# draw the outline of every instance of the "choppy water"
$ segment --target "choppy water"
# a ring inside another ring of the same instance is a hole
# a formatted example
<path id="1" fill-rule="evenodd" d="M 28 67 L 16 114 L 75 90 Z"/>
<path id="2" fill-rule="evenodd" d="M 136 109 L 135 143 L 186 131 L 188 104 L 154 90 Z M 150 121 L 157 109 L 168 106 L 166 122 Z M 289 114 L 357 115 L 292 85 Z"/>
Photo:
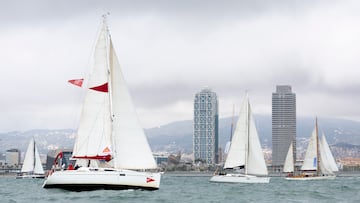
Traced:
<path id="1" fill-rule="evenodd" d="M 360 202 L 360 177 L 338 177 L 334 180 L 312 181 L 287 181 L 282 178 L 277 177 L 273 177 L 269 184 L 231 184 L 209 183 L 209 177 L 182 177 L 164 174 L 161 183 L 161 189 L 154 191 L 126 190 L 128 191 L 104 190 L 81 192 L 72 192 L 59 189 L 42 189 L 43 180 L 37 180 L 33 179 L 25 180 L 20 180 L 13 177 L 0 177 L 0 202 L 9 202 L 13 203 L 18 202 L 50 202 L 54 203 L 59 202 L 69 202 L 73 203 L 82 202 L 90 203 L 95 202 L 109 203 L 118 202 L 124 203 L 129 202 L 151 203 L 160 202 L 166 203 L 177 202 L 226 202 L 297 202 L 324 202 L 328 203 L 335 202 Z"/>

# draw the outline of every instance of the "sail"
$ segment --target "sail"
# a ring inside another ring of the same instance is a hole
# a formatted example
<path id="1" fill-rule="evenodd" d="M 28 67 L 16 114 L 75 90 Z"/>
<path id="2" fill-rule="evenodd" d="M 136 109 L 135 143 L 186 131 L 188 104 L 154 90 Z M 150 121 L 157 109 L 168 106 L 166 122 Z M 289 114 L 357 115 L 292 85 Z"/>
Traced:
<path id="1" fill-rule="evenodd" d="M 35 143 L 34 141 L 35 153 L 35 164 L 33 172 L 34 170 L 34 174 L 45 174 L 43 168 L 40 157 L 38 150 Z"/>
<path id="2" fill-rule="evenodd" d="M 294 157 L 293 148 L 293 144 L 291 143 L 286 157 L 284 165 L 283 172 L 294 172 Z"/>
<path id="3" fill-rule="evenodd" d="M 229 140 L 226 144 L 224 151 L 225 154 L 228 154 L 231 144 L 231 143 Z"/>
<path id="4" fill-rule="evenodd" d="M 111 135 L 110 99 L 108 91 L 101 91 L 100 87 L 104 87 L 104 84 L 108 85 L 108 77 L 107 42 L 107 29 L 105 24 L 103 24 L 95 47 L 94 58 L 94 65 L 90 74 L 87 85 L 89 88 L 86 93 L 83 105 L 80 121 L 78 128 L 77 135 L 73 151 L 73 157 L 92 157 L 104 155 L 104 150 L 111 145 L 110 135 Z"/>
<path id="5" fill-rule="evenodd" d="M 111 77 L 111 86 L 113 109 L 113 139 L 115 147 L 114 157 L 115 157 L 114 163 L 116 168 L 135 169 L 150 169 L 158 167 L 154 159 L 149 145 L 143 129 L 140 124 L 130 95 L 125 82 L 117 57 L 111 41 L 110 42 L 110 67 Z"/>
<path id="6" fill-rule="evenodd" d="M 248 174 L 264 175 L 268 174 L 266 165 L 260 143 L 258 135 L 251 110 L 249 100 L 247 95 L 241 107 L 235 131 L 232 138 L 231 144 L 225 164 L 223 168 L 232 168 L 240 166 L 244 166 Z"/>
<path id="7" fill-rule="evenodd" d="M 301 170 L 317 170 L 317 143 L 316 129 L 314 129 L 311 137 L 310 138 L 307 150 L 305 154 L 304 162 L 302 166 Z"/>
<path id="8" fill-rule="evenodd" d="M 248 105 L 249 117 L 249 147 L 249 153 L 247 163 L 248 163 L 247 168 L 247 170 L 248 174 L 265 175 L 269 174 L 268 173 L 267 168 L 264 157 L 259 138 L 255 124 L 249 101 L 247 101 Z"/>
<path id="9" fill-rule="evenodd" d="M 21 171 L 22 172 L 30 172 L 34 171 L 34 164 L 35 160 L 34 155 L 34 149 L 35 147 L 34 138 L 32 138 L 28 146 L 23 163 L 23 165 Z"/>
<path id="10" fill-rule="evenodd" d="M 233 168 L 246 165 L 245 164 L 245 156 L 246 156 L 245 152 L 246 148 L 245 143 L 248 143 L 247 128 L 248 119 L 247 112 L 247 103 L 245 99 L 242 104 L 235 129 L 235 130 L 232 136 L 230 148 L 229 147 L 228 153 L 224 166 L 224 168 Z"/>
<path id="11" fill-rule="evenodd" d="M 325 165 L 323 166 L 329 174 L 330 173 L 336 172 L 338 171 L 338 167 L 337 166 L 334 158 L 330 150 L 329 146 L 327 142 L 324 134 L 323 133 L 320 143 L 320 148 L 321 164 L 323 161 Z"/>

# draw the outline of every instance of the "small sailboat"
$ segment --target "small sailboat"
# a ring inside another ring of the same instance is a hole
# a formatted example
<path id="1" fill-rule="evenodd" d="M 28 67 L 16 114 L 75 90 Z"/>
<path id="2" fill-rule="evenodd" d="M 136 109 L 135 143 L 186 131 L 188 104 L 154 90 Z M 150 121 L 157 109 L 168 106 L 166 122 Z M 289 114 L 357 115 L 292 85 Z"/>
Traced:
<path id="1" fill-rule="evenodd" d="M 254 121 L 249 101 L 248 95 L 247 95 L 241 107 L 236 127 L 232 139 L 223 169 L 213 176 L 209 182 L 241 183 L 269 183 L 271 177 L 267 177 L 268 173 L 263 153 L 261 147 L 258 135 Z"/>
<path id="2" fill-rule="evenodd" d="M 295 163 L 294 156 L 293 143 L 291 142 L 285 161 L 283 169 L 283 172 L 288 173 L 288 177 L 294 176 L 295 172 Z"/>
<path id="3" fill-rule="evenodd" d="M 38 150 L 36 146 L 35 140 L 36 139 L 32 138 L 28 146 L 20 173 L 16 176 L 17 179 L 30 178 L 45 178 L 45 174 L 43 168 L 40 158 Z"/>
<path id="4" fill-rule="evenodd" d="M 106 21 L 106 16 L 103 16 L 103 20 L 95 48 L 93 68 L 89 78 L 81 116 L 73 151 L 72 159 L 76 160 L 75 167 L 71 167 L 72 170 L 55 170 L 50 173 L 43 185 L 44 188 L 60 188 L 79 191 L 85 190 L 104 189 L 134 189 L 155 190 L 159 189 L 160 183 L 161 173 L 155 171 L 157 166 L 143 129 L 140 125 L 134 106 L 123 76 L 113 45 L 112 41 Z M 82 81 L 72 80 L 73 84 L 80 86 Z"/>
<path id="5" fill-rule="evenodd" d="M 321 140 L 319 140 L 318 131 L 318 123 L 316 118 L 315 128 L 310 139 L 308 147 L 305 155 L 304 162 L 301 168 L 301 173 L 298 175 L 294 175 L 285 179 L 289 180 L 316 180 L 331 179 L 335 179 L 338 168 L 329 147 L 324 134 L 322 134 Z M 285 171 L 285 167 L 291 165 L 291 160 L 293 164 L 295 162 L 292 160 L 288 159 L 289 153 L 284 164 L 284 172 L 293 172 L 295 167 L 289 167 L 289 170 Z"/>

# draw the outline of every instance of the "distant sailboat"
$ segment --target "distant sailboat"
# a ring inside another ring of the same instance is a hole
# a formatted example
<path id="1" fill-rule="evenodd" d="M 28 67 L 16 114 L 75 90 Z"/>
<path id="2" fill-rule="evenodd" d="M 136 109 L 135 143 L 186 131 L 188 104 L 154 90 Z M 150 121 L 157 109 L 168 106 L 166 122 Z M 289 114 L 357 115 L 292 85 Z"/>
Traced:
<path id="1" fill-rule="evenodd" d="M 254 121 L 249 101 L 247 94 L 246 97 L 242 105 L 235 130 L 231 140 L 229 151 L 224 165 L 223 170 L 213 176 L 210 180 L 210 182 L 240 183 L 269 183 L 271 177 L 267 177 L 268 173 L 265 161 L 261 147 L 258 135 Z M 230 172 L 226 172 L 230 170 Z"/>
<path id="2" fill-rule="evenodd" d="M 288 173 L 289 173 L 289 176 L 293 176 L 295 172 L 294 170 L 295 168 L 294 152 L 293 147 L 293 143 L 291 143 L 286 157 L 284 165 L 283 172 Z"/>
<path id="3" fill-rule="evenodd" d="M 304 162 L 301 168 L 301 174 L 285 178 L 288 180 L 312 180 L 333 179 L 336 177 L 335 173 L 338 169 L 325 137 L 323 133 L 321 140 L 319 140 L 318 131 L 318 124 L 316 118 L 315 128 L 310 139 L 308 147 L 305 155 Z M 295 169 L 285 171 L 285 167 L 291 166 L 291 160 L 293 164 L 294 162 L 289 158 L 288 160 L 289 152 L 286 159 L 284 166 L 284 172 L 293 172 Z M 291 169 L 291 167 L 288 168 Z"/>
<path id="4" fill-rule="evenodd" d="M 21 171 L 21 173 L 16 176 L 17 179 L 28 178 L 45 178 L 45 174 L 42 165 L 39 154 L 34 138 L 32 138 L 28 146 L 23 163 Z"/>
<path id="5" fill-rule="evenodd" d="M 95 48 L 93 69 L 88 81 L 88 87 L 83 105 L 81 117 L 73 152 L 72 157 L 80 168 L 75 167 L 76 170 L 67 170 L 55 171 L 49 175 L 43 185 L 44 188 L 61 188 L 79 191 L 83 190 L 104 189 L 137 189 L 154 190 L 159 189 L 161 175 L 157 172 L 144 171 L 150 169 L 156 169 L 157 166 L 143 129 L 140 125 L 133 103 L 125 82 L 114 48 L 107 24 L 105 15 Z M 80 82 L 75 84 L 81 86 Z"/>

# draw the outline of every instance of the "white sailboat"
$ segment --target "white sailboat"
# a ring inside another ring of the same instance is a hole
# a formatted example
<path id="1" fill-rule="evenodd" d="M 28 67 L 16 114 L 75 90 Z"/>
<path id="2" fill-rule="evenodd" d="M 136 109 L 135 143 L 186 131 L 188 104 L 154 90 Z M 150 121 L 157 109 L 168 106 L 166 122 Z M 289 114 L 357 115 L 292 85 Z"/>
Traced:
<path id="1" fill-rule="evenodd" d="M 299 175 L 295 175 L 291 177 L 285 178 L 288 180 L 315 180 L 330 179 L 334 179 L 336 176 L 335 172 L 339 171 L 338 169 L 325 137 L 323 133 L 321 140 L 319 140 L 318 131 L 318 124 L 316 120 L 315 128 L 310 139 L 308 147 L 305 155 L 304 162 L 301 168 L 301 172 L 302 171 Z M 287 158 L 284 165 L 286 166 L 291 164 Z M 286 171 L 284 166 L 284 172 L 293 172 L 293 170 Z"/>
<path id="2" fill-rule="evenodd" d="M 38 150 L 36 146 L 35 140 L 36 139 L 32 138 L 28 146 L 23 163 L 21 170 L 21 173 L 16 176 L 17 179 L 28 178 L 45 178 L 45 174 L 43 169 Z"/>
<path id="3" fill-rule="evenodd" d="M 213 176 L 210 180 L 210 182 L 240 183 L 269 183 L 271 177 L 267 177 L 268 173 L 263 153 L 261 147 L 258 135 L 254 121 L 249 101 L 247 94 L 246 97 L 242 105 L 235 130 L 231 140 L 229 151 L 223 168 L 224 170 Z M 231 169 L 231 172 L 226 172 Z"/>
<path id="4" fill-rule="evenodd" d="M 88 87 L 83 105 L 82 112 L 72 156 L 79 168 L 75 170 L 65 170 L 55 171 L 49 175 L 43 185 L 44 188 L 60 188 L 79 191 L 83 190 L 104 189 L 137 189 L 154 190 L 159 189 L 161 176 L 159 172 L 150 172 L 149 169 L 156 169 L 157 166 L 143 129 L 140 125 L 131 97 L 128 90 L 115 52 L 110 34 L 106 22 L 106 15 L 103 20 L 100 32 L 96 44 L 94 56 L 94 65 L 88 81 Z"/>

